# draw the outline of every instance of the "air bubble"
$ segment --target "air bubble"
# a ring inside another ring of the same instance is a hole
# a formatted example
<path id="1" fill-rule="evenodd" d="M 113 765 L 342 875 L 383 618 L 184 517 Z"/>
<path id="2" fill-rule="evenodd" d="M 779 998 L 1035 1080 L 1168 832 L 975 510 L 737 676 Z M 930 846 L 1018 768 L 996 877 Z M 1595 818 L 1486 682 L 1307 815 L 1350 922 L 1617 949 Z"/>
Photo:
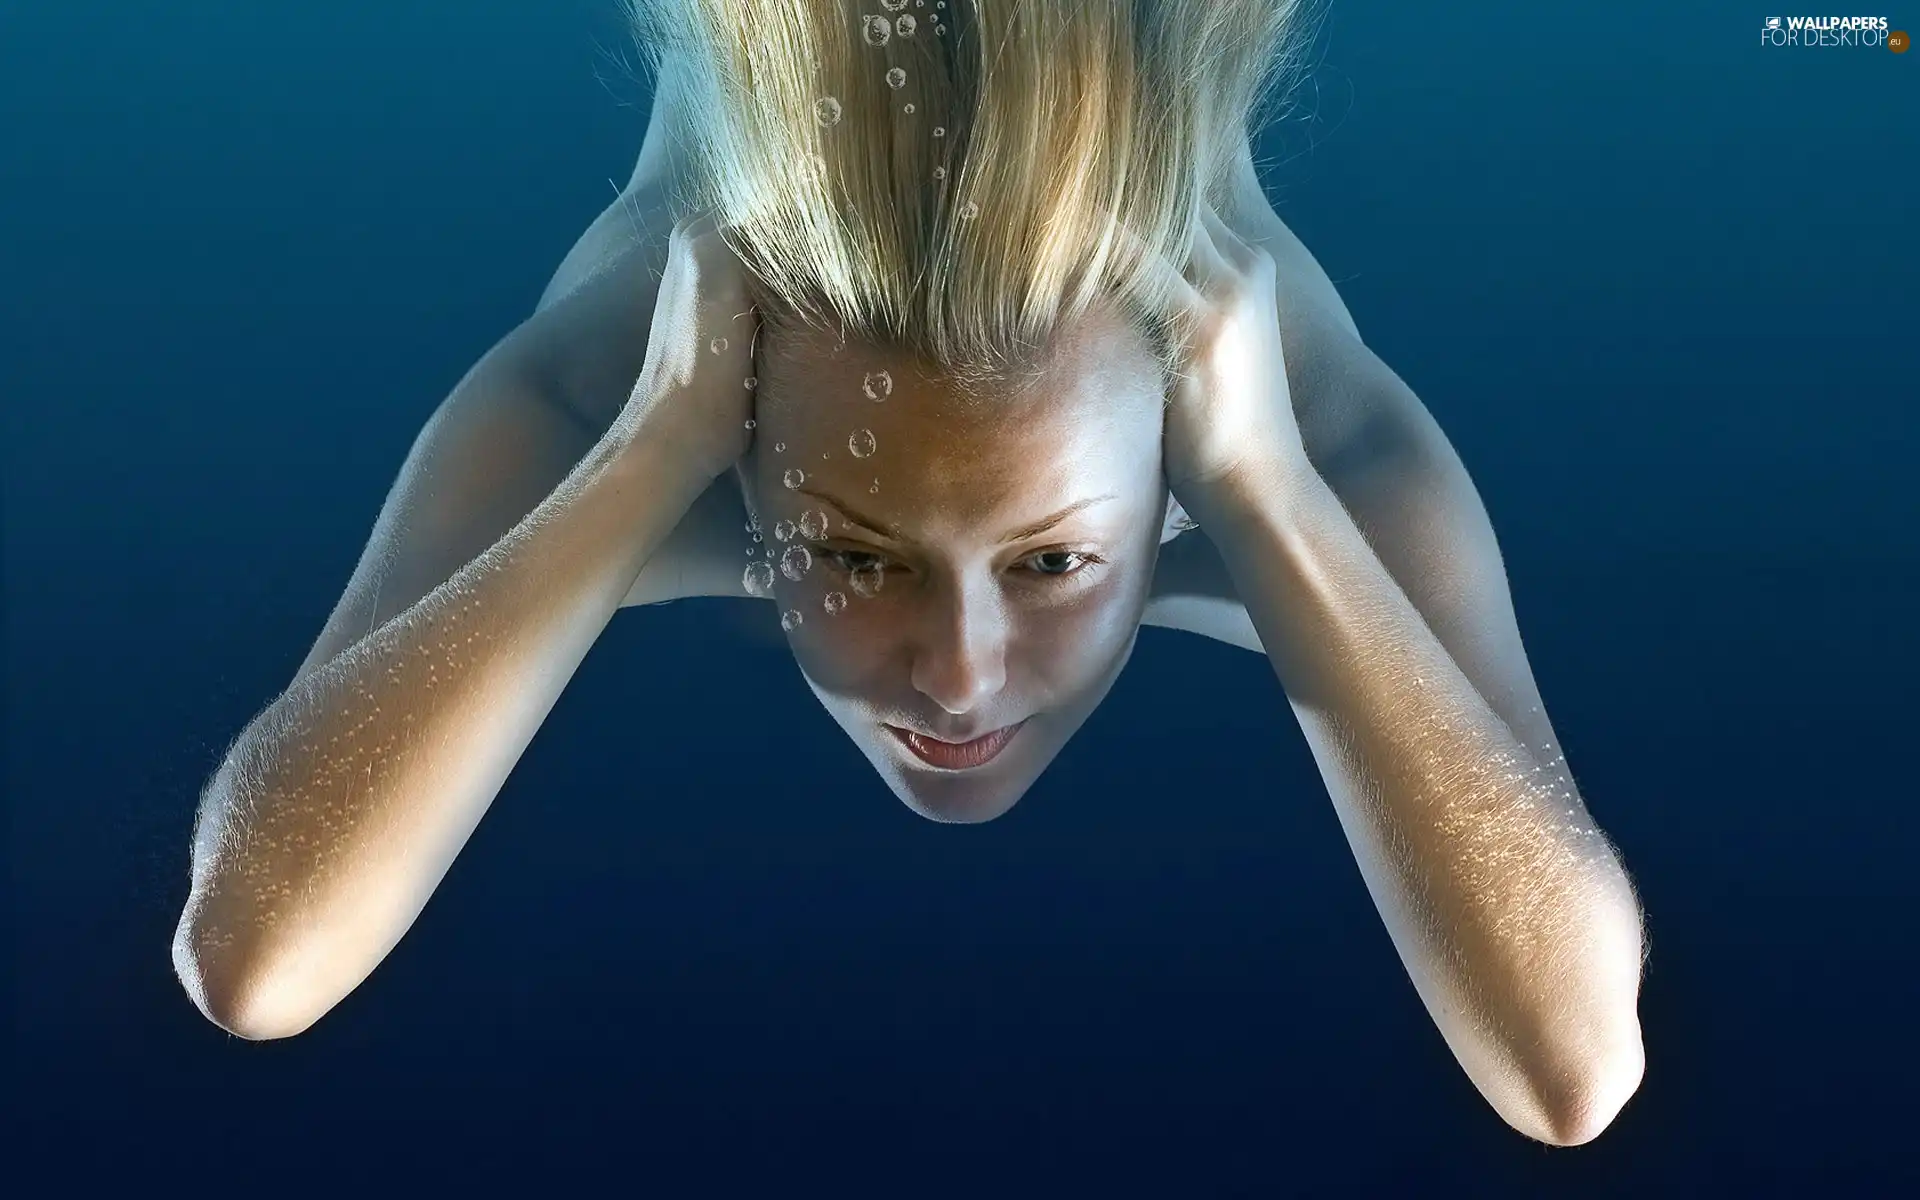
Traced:
<path id="1" fill-rule="evenodd" d="M 869 561 L 854 569 L 850 575 L 850 584 L 856 594 L 864 598 L 871 598 L 880 592 L 884 583 L 884 568 L 877 563 Z"/>
<path id="2" fill-rule="evenodd" d="M 915 105 L 911 103 L 908 103 L 903 106 L 903 112 L 907 114 L 913 114 L 915 111 Z"/>
<path id="3" fill-rule="evenodd" d="M 743 577 L 743 586 L 749 595 L 756 597 L 765 597 L 771 594 L 773 583 L 773 567 L 764 561 L 751 564 L 745 569 Z"/>
<path id="4" fill-rule="evenodd" d="M 886 17 L 876 14 L 865 16 L 863 33 L 867 44 L 877 47 L 885 46 L 892 35 L 892 25 Z"/>
<path id="5" fill-rule="evenodd" d="M 744 428 L 748 430 L 752 430 L 756 428 L 757 422 L 753 419 L 749 419 L 744 422 Z"/>
<path id="6" fill-rule="evenodd" d="M 790 632 L 802 623 L 802 614 L 796 610 L 787 610 L 781 616 L 781 627 L 783 631 Z"/>
<path id="7" fill-rule="evenodd" d="M 827 515 L 823 510 L 809 510 L 802 513 L 798 527 L 803 536 L 811 540 L 818 540 L 826 535 L 829 523 Z"/>
<path id="8" fill-rule="evenodd" d="M 936 138 L 944 138 L 946 134 L 946 128 L 941 126 L 935 126 L 932 132 L 932 136 Z"/>
<path id="9" fill-rule="evenodd" d="M 969 220 L 975 219 L 978 215 L 978 207 L 976 203 L 970 200 L 962 205 L 959 211 L 959 215 L 962 219 Z"/>
<path id="10" fill-rule="evenodd" d="M 812 557 L 810 551 L 803 545 L 796 544 L 788 547 L 781 557 L 780 568 L 782 572 L 788 579 L 796 582 L 800 581 L 812 566 Z"/>
<path id="11" fill-rule="evenodd" d="M 880 0 L 881 6 L 888 11 L 893 12 L 898 12 L 907 7 L 907 0 Z"/>
<path id="12" fill-rule="evenodd" d="M 725 337 L 715 337 L 710 344 L 710 349 L 713 353 L 718 354 L 723 352 L 728 349 L 729 343 Z"/>
<path id="13" fill-rule="evenodd" d="M 883 370 L 866 374 L 863 380 L 863 390 L 867 397 L 877 402 L 886 400 L 890 396 L 893 386 L 893 381 L 889 372 Z"/>
<path id="14" fill-rule="evenodd" d="M 776 453 L 783 453 L 786 448 L 786 443 L 783 441 L 777 441 L 775 444 L 774 449 Z"/>
<path id="15" fill-rule="evenodd" d="M 836 98 L 830 96 L 819 99 L 814 106 L 816 119 L 821 126 L 830 127 L 838 124 L 842 116 L 842 106 Z"/>
<path id="16" fill-rule="evenodd" d="M 869 494 L 877 494 L 880 490 L 880 484 L 877 478 L 873 480 L 873 481 L 869 489 Z"/>
<path id="17" fill-rule="evenodd" d="M 847 599 L 843 592 L 831 591 L 826 594 L 823 600 L 824 610 L 830 615 L 836 615 L 845 609 Z"/>
<path id="18" fill-rule="evenodd" d="M 885 73 L 885 82 L 891 88 L 897 90 L 905 86 L 907 75 L 904 69 L 899 67 L 892 67 Z"/>
<path id="19" fill-rule="evenodd" d="M 744 381 L 744 386 L 749 390 L 757 388 L 757 377 L 753 376 L 747 376 Z"/>
<path id="20" fill-rule="evenodd" d="M 804 472 L 797 468 L 790 468 L 783 474 L 783 482 L 788 489 L 798 489 L 805 480 Z"/>
<path id="21" fill-rule="evenodd" d="M 910 38 L 914 36 L 917 30 L 917 20 L 911 15 L 903 15 L 895 19 L 895 31 L 903 38 Z"/>
<path id="22" fill-rule="evenodd" d="M 795 526 L 793 522 L 783 519 L 777 522 L 774 532 L 776 539 L 783 543 L 791 539 L 795 531 Z"/>
<path id="23" fill-rule="evenodd" d="M 877 449 L 877 439 L 870 429 L 863 428 L 855 430 L 850 436 L 848 444 L 851 453 L 857 458 L 865 458 L 874 454 Z"/>

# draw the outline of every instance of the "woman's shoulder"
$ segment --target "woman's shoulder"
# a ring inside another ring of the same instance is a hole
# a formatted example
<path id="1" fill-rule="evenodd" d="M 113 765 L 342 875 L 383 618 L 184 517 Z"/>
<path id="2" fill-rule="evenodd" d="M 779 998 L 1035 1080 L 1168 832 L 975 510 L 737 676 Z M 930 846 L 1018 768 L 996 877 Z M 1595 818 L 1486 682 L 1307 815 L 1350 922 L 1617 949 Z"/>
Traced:
<path id="1" fill-rule="evenodd" d="M 569 250 L 547 284 L 536 306 L 536 312 L 547 308 L 596 277 L 626 262 L 654 258 L 664 264 L 672 229 L 671 213 L 661 186 L 639 181 L 618 193 L 612 202 L 595 217 Z"/>
<path id="2" fill-rule="evenodd" d="M 565 404 L 593 431 L 603 431 L 616 418 L 645 362 L 653 315 L 670 246 L 671 223 L 664 223 L 665 208 L 647 195 L 624 195 L 590 224 L 554 274 L 529 321 L 523 335 L 538 366 Z"/>

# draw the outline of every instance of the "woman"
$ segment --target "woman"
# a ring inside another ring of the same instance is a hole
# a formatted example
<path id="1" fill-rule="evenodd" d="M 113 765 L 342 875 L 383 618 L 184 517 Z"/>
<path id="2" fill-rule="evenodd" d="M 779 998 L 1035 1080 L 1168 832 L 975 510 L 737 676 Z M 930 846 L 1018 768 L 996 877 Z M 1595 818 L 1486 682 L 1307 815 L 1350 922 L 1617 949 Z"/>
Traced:
<path id="1" fill-rule="evenodd" d="M 1296 38 L 1289 3 L 953 4 L 873 13 L 813 0 L 640 0 L 635 16 L 662 86 L 633 180 L 567 256 L 534 314 L 477 364 L 421 431 L 344 597 L 288 690 L 243 732 L 208 786 L 194 840 L 192 890 L 173 947 L 179 977 L 208 1018 L 249 1039 L 299 1033 L 365 978 L 410 926 L 614 609 L 702 594 L 768 597 L 811 688 L 905 804 L 932 820 L 982 822 L 1006 813 L 1109 690 L 1145 622 L 1190 630 L 1268 654 L 1317 758 L 1364 877 L 1423 1001 L 1469 1076 L 1515 1129 L 1557 1145 L 1597 1136 L 1639 1084 L 1642 1060 L 1636 1005 L 1643 940 L 1633 889 L 1567 776 L 1521 648 L 1491 528 L 1459 461 L 1417 398 L 1366 349 L 1327 277 L 1266 203 L 1253 168 L 1247 120 Z"/>

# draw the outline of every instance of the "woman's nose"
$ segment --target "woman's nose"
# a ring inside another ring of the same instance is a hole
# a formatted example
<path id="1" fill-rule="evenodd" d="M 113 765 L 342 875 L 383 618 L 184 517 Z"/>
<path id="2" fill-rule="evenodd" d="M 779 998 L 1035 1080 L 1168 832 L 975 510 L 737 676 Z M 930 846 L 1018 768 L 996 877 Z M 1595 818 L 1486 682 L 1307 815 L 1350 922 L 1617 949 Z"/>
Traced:
<path id="1" fill-rule="evenodd" d="M 1005 684 L 1006 617 L 994 598 L 955 587 L 934 603 L 925 630 L 914 653 L 912 685 L 950 714 L 961 716 L 997 694 Z"/>

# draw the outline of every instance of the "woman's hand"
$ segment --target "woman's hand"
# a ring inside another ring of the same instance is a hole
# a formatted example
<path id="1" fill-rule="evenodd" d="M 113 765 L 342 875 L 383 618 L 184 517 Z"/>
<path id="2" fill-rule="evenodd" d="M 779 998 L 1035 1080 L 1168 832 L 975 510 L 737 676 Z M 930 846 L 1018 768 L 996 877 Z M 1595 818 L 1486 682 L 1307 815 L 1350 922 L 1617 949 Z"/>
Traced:
<path id="1" fill-rule="evenodd" d="M 1170 393 L 1163 434 L 1163 455 L 1168 487 L 1190 513 L 1200 517 L 1224 489 L 1271 486 L 1310 469 L 1294 414 L 1281 345 L 1275 261 L 1262 246 L 1246 241 L 1228 227 L 1210 205 L 1203 208 L 1184 270 L 1178 271 L 1175 292 L 1184 298 L 1187 350 Z"/>
<path id="2" fill-rule="evenodd" d="M 616 423 L 626 438 L 664 441 L 702 481 L 710 481 L 730 469 L 750 446 L 753 438 L 755 353 L 760 322 L 747 297 L 745 269 L 723 238 L 715 218 L 708 214 L 681 219 L 672 230 L 669 255 L 657 296 L 643 369 Z"/>

